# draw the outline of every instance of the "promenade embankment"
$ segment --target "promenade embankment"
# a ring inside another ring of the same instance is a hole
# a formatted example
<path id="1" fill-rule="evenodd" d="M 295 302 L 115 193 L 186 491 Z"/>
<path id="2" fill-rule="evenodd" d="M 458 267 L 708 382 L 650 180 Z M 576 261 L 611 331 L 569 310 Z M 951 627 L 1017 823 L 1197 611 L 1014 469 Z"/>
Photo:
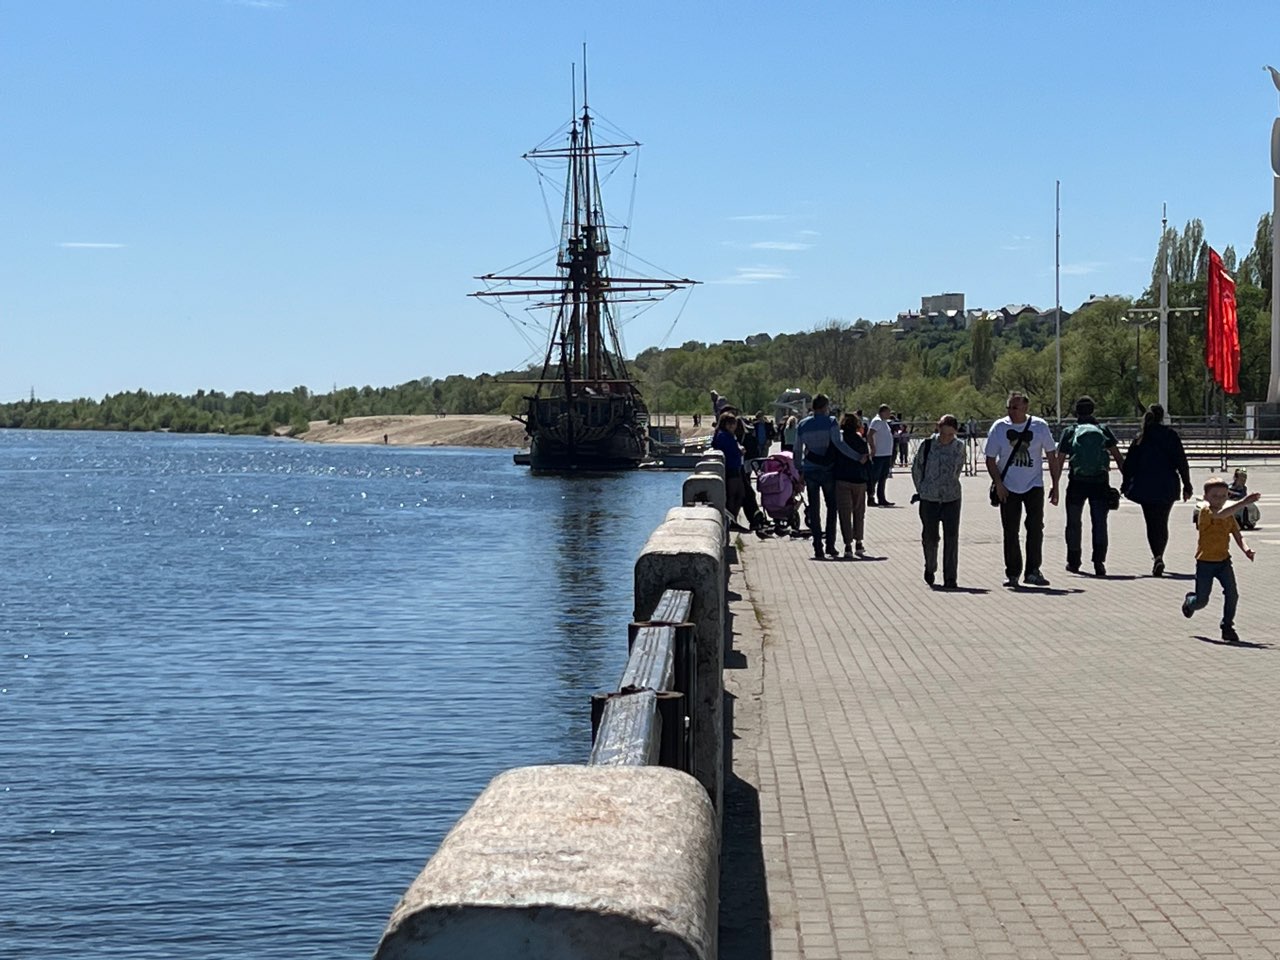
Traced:
<path id="1" fill-rule="evenodd" d="M 375 955 L 380 960 L 478 960 L 504 956 L 559 960 L 715 960 L 717 943 L 724 764 L 724 644 L 727 633 L 727 550 L 723 456 L 716 452 L 684 483 L 682 499 L 650 537 L 634 566 L 634 621 L 627 629 L 631 650 L 617 692 L 592 699 L 595 742 L 587 764 L 516 768 L 496 778 L 455 826 L 396 907 Z"/>
<path id="2" fill-rule="evenodd" d="M 1190 503 L 1174 506 L 1165 576 L 1153 577 L 1140 508 L 1126 501 L 1111 517 L 1107 578 L 1066 573 L 1062 507 L 1046 507 L 1044 588 L 1004 590 L 999 513 L 988 505 L 986 476 L 963 480 L 959 591 L 933 591 L 923 581 L 918 512 L 906 506 L 911 482 L 899 471 L 887 488 L 899 507 L 868 510 L 864 561 L 815 561 L 806 540 L 745 540 L 741 553 L 747 587 L 729 604 L 735 627 L 730 665 L 735 740 L 727 779 L 762 826 L 759 852 L 745 851 L 737 872 L 765 876 L 768 896 L 764 946 L 741 936 L 733 953 L 722 931 L 722 956 L 797 960 L 801 958 L 1280 957 L 1280 777 L 1273 732 L 1280 723 L 1280 592 L 1274 588 L 1280 555 L 1280 468 L 1254 466 L 1248 480 L 1263 495 L 1261 527 L 1245 536 L 1258 555 L 1252 564 L 1233 549 L 1240 588 L 1239 645 L 1220 640 L 1221 591 L 1190 621 L 1178 611 L 1183 593 L 1193 586 L 1195 540 Z M 1212 471 L 1197 463 L 1191 473 L 1197 489 Z M 726 866 L 733 808 L 726 802 Z"/>

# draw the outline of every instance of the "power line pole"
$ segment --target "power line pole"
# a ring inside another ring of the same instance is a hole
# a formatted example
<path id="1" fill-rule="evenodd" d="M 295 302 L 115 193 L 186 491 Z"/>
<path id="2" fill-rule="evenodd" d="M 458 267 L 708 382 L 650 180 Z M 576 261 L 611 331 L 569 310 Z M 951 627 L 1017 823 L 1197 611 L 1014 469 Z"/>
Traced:
<path id="1" fill-rule="evenodd" d="M 1060 180 L 1055 180 L 1055 339 L 1056 361 L 1056 404 L 1055 408 L 1056 420 L 1060 426 L 1062 419 L 1062 382 L 1061 332 L 1060 279 Z"/>
<path id="2" fill-rule="evenodd" d="M 1167 252 L 1164 248 L 1167 229 L 1167 202 L 1162 207 L 1162 227 L 1160 244 L 1161 258 L 1161 265 L 1159 283 L 1159 349 L 1158 372 L 1158 402 L 1168 413 L 1168 273 Z"/>

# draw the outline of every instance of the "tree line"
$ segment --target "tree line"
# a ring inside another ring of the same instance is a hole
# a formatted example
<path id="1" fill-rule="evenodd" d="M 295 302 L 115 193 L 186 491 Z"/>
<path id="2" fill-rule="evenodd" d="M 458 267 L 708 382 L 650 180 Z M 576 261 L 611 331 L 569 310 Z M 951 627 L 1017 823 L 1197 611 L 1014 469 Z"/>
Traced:
<path id="1" fill-rule="evenodd" d="M 910 332 L 860 319 L 852 323 L 829 319 L 811 331 L 716 344 L 689 341 L 677 347 L 646 349 L 630 364 L 654 413 L 706 412 L 708 392 L 713 387 L 745 411 L 771 410 L 772 400 L 791 387 L 826 393 L 844 408 L 872 410 L 884 402 L 909 418 L 933 418 L 947 411 L 963 418 L 1000 416 L 1009 389 L 1027 390 L 1037 413 L 1056 418 L 1056 358 L 1053 323 L 1027 313 L 1013 321 L 982 317 L 967 328 L 926 324 Z M 304 386 L 264 393 L 199 390 L 193 395 L 151 394 L 144 390 L 67 401 L 30 399 L 0 405 L 0 427 L 301 435 L 312 421 L 341 422 L 345 417 L 450 413 L 519 414 L 537 368 L 475 376 L 424 377 L 392 387 L 352 386 L 316 394 Z M 1169 414 L 1181 417 L 1202 417 L 1213 408 L 1213 388 L 1204 369 L 1205 303 L 1208 248 L 1200 220 L 1190 220 L 1181 231 L 1171 226 L 1159 240 L 1150 285 L 1138 298 L 1109 297 L 1091 303 L 1065 319 L 1061 341 L 1063 406 L 1083 392 L 1094 396 L 1100 417 L 1138 416 L 1157 396 L 1158 340 L 1154 314 L 1132 311 L 1158 305 L 1160 268 L 1169 274 L 1169 306 L 1199 308 L 1199 313 L 1172 313 L 1169 324 Z M 1223 250 L 1224 265 L 1235 273 L 1241 345 L 1240 395 L 1232 403 L 1265 398 L 1269 375 L 1270 305 L 1273 296 L 1270 213 L 1260 218 L 1252 248 L 1241 261 L 1230 245 Z"/>

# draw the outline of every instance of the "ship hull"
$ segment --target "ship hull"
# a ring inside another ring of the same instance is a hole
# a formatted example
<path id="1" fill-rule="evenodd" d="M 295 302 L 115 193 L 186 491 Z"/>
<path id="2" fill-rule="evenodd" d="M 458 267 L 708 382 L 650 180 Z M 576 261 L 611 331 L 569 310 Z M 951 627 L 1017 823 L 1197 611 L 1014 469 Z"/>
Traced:
<path id="1" fill-rule="evenodd" d="M 529 464 L 532 470 L 542 472 L 613 471 L 636 469 L 647 456 L 647 412 L 634 396 L 577 396 L 571 400 L 561 397 L 540 397 L 530 399 L 526 428 L 530 442 Z"/>

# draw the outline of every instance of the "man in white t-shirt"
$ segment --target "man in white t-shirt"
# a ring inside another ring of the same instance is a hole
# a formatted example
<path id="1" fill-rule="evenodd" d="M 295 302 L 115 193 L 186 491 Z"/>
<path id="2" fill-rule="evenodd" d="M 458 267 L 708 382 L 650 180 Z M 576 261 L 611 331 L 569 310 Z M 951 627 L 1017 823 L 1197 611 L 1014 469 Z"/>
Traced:
<path id="1" fill-rule="evenodd" d="M 1041 571 L 1043 552 L 1044 500 L 1043 465 L 1048 460 L 1052 484 L 1049 496 L 1050 503 L 1056 506 L 1059 500 L 1059 483 L 1062 466 L 1055 453 L 1056 445 L 1047 422 L 1040 418 L 1028 416 L 1029 402 L 1025 394 L 1016 391 L 1009 394 L 1006 416 L 995 421 L 988 432 L 985 450 L 985 462 L 1000 502 L 1006 577 L 1004 586 L 1017 589 L 1023 569 L 1023 558 L 1018 530 L 1024 507 L 1026 511 L 1026 560 L 1024 582 L 1036 586 L 1049 586 Z"/>
<path id="2" fill-rule="evenodd" d="M 891 422 L 891 407 L 883 403 L 879 408 L 876 416 L 868 424 L 867 437 L 871 453 L 872 472 L 867 484 L 868 504 L 874 506 L 891 507 L 895 505 L 886 499 L 885 484 L 892 466 L 895 443 L 895 439 Z"/>

